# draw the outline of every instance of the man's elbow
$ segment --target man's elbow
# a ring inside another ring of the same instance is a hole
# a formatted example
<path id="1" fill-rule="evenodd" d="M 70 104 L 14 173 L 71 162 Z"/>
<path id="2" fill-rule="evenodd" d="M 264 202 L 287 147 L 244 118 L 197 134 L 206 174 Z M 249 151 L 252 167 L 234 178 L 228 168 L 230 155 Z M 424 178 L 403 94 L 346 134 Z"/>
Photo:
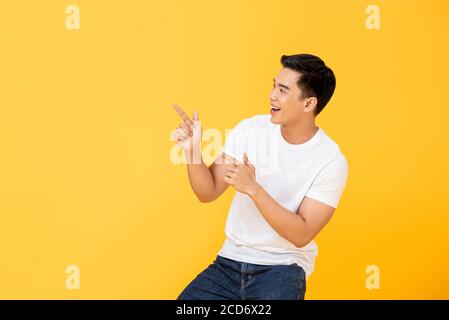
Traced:
<path id="1" fill-rule="evenodd" d="M 196 194 L 196 195 L 198 199 L 201 203 L 207 203 L 212 202 L 217 199 L 220 195 L 221 194 L 217 192 L 216 189 L 213 189 L 212 191 L 207 194 Z"/>
<path id="2" fill-rule="evenodd" d="M 198 197 L 198 200 L 202 203 L 208 203 L 213 201 L 212 199 L 208 198 L 206 198 Z"/>
<path id="3" fill-rule="evenodd" d="M 202 203 L 208 203 L 213 201 L 217 198 L 215 197 L 210 195 L 206 196 L 202 195 L 197 195 L 198 200 Z"/>
<path id="4" fill-rule="evenodd" d="M 308 244 L 308 242 L 300 241 L 296 241 L 292 243 L 296 246 L 294 247 L 301 248 L 302 248 Z"/>
<path id="5" fill-rule="evenodd" d="M 303 237 L 302 237 L 298 239 L 293 239 L 295 240 L 291 241 L 297 248 L 302 248 L 304 247 L 312 241 L 314 239 Z"/>

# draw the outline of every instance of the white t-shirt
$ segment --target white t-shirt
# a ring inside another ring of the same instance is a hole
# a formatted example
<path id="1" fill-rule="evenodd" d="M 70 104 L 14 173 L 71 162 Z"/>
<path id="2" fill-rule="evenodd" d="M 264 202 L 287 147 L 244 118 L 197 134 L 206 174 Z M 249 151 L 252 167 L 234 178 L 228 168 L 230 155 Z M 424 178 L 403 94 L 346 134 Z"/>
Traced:
<path id="1" fill-rule="evenodd" d="M 336 208 L 346 183 L 348 172 L 347 160 L 341 152 L 338 145 L 329 138 L 320 127 L 312 138 L 301 144 L 290 144 L 283 137 L 279 125 L 271 122 L 270 115 L 257 115 L 240 121 L 229 133 L 221 151 L 243 163 L 243 152 L 247 153 L 249 160 L 255 166 L 256 180 L 279 204 L 295 214 L 302 200 L 306 196 Z M 268 223 L 261 214 L 253 201 L 248 195 L 236 191 L 230 207 L 225 227 L 226 239 L 218 254 L 224 257 L 248 263 L 267 265 L 288 264 L 296 263 L 304 269 L 307 277 L 313 272 L 315 260 L 318 250 L 317 245 L 313 240 L 303 247 L 299 248 L 276 232 Z"/>

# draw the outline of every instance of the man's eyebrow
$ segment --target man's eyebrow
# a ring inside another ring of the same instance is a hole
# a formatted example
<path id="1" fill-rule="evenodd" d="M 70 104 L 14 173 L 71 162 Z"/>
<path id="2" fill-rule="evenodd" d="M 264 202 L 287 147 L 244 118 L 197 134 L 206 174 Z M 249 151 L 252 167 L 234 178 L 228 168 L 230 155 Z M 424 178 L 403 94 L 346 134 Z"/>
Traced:
<path id="1" fill-rule="evenodd" d="M 289 90 L 291 89 L 287 86 L 283 84 L 278 83 L 279 86 L 284 88 L 288 90 Z M 273 82 L 276 83 L 275 79 L 273 77 Z"/>

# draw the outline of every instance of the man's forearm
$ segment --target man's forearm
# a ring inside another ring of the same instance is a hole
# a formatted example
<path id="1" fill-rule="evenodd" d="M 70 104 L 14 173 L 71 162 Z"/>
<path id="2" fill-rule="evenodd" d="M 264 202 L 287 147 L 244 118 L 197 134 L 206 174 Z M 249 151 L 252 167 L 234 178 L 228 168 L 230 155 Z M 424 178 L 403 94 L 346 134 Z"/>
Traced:
<path id="1" fill-rule="evenodd" d="M 189 181 L 192 188 L 198 199 L 202 202 L 208 202 L 215 188 L 215 184 L 213 176 L 206 164 L 202 161 L 201 150 L 196 150 L 190 152 L 190 153 L 186 151 L 187 166 Z"/>
<path id="2" fill-rule="evenodd" d="M 259 185 L 258 185 L 253 192 L 249 195 L 256 205 L 262 215 L 271 227 L 279 234 L 294 244 L 298 247 L 303 247 L 309 242 L 306 221 L 299 214 L 295 214 L 280 205 Z"/>

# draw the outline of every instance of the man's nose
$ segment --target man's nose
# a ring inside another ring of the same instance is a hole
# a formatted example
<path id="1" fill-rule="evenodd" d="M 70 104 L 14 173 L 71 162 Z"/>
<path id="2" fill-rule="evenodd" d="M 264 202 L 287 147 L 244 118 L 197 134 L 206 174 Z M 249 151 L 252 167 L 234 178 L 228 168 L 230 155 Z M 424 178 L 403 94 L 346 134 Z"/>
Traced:
<path id="1" fill-rule="evenodd" d="M 274 102 L 275 100 L 276 102 L 277 98 L 276 93 L 274 88 L 273 88 L 270 93 L 270 100 Z"/>

